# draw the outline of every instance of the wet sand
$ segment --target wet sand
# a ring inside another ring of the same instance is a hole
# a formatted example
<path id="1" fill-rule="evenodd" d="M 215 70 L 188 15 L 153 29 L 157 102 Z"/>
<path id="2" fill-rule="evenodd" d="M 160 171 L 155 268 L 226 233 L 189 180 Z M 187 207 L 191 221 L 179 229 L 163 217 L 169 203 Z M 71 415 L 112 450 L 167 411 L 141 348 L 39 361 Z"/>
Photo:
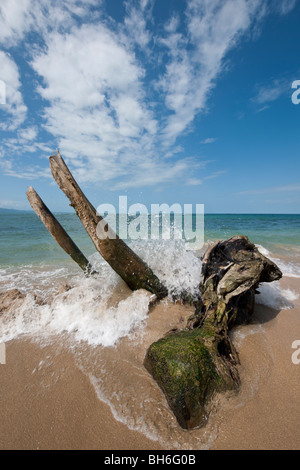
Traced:
<path id="1" fill-rule="evenodd" d="M 114 449 L 125 450 L 152 449 L 154 443 L 140 433 L 131 431 L 123 424 L 115 420 L 110 410 L 109 406 L 99 400 L 89 380 L 79 369 L 76 365 L 72 353 L 66 351 L 56 354 L 52 347 L 41 348 L 36 344 L 26 341 L 13 341 L 7 345 L 7 364 L 0 366 L 0 402 L 1 410 L 0 433 L 0 449 L 63 449 Z M 51 355 L 51 365 L 46 372 L 41 361 L 47 361 Z"/>
<path id="2" fill-rule="evenodd" d="M 263 306 L 259 306 L 256 310 L 256 320 L 263 325 L 263 333 L 259 333 L 246 337 L 239 351 L 241 363 L 241 374 L 243 383 L 240 395 L 243 395 L 243 390 L 249 390 L 249 382 L 247 385 L 247 376 L 254 378 L 252 382 L 253 392 L 245 398 L 245 403 L 232 409 L 232 402 L 229 409 L 220 413 L 220 424 L 217 438 L 212 449 L 229 449 L 300 450 L 300 432 L 299 428 L 300 416 L 299 402 L 300 398 L 300 365 L 293 364 L 292 355 L 295 351 L 292 347 L 292 343 L 296 340 L 300 340 L 300 299 L 294 301 L 295 308 L 288 310 L 283 310 L 274 317 L 275 312 Z M 285 288 L 290 288 L 299 294 L 299 279 L 286 278 L 281 281 L 281 285 Z M 259 383 L 255 381 L 255 373 L 260 376 Z"/>
<path id="3" fill-rule="evenodd" d="M 170 327 L 179 326 L 190 313 L 180 306 L 161 306 L 150 313 L 151 319 L 143 337 L 137 340 L 132 348 L 127 339 L 117 348 L 99 349 L 102 363 L 96 364 L 98 351 L 92 353 L 94 368 L 100 370 L 106 363 L 105 384 L 108 388 L 116 377 L 116 388 L 119 392 L 118 403 L 125 396 L 117 413 L 99 398 L 99 394 L 91 381 L 91 371 L 85 371 L 83 366 L 89 359 L 83 349 L 79 355 L 56 340 L 41 344 L 24 338 L 10 342 L 6 345 L 7 365 L 0 365 L 0 449 L 46 449 L 167 450 L 175 448 L 178 442 L 187 442 L 187 448 L 201 448 L 200 442 L 205 433 L 213 433 L 211 441 L 206 437 L 205 448 L 218 449 L 300 449 L 300 433 L 299 428 L 300 412 L 298 407 L 300 396 L 300 366 L 292 363 L 292 343 L 300 338 L 300 299 L 294 301 L 295 308 L 277 312 L 262 306 L 257 306 L 253 324 L 239 328 L 234 336 L 241 362 L 240 370 L 242 382 L 241 390 L 237 396 L 218 398 L 216 413 L 211 417 L 206 430 L 189 433 L 178 430 L 175 441 L 171 440 L 177 425 L 174 421 L 168 435 L 162 423 L 155 440 L 149 438 L 143 431 L 132 430 L 137 425 L 128 427 L 129 394 L 136 390 L 136 415 L 143 414 L 143 407 L 148 405 L 146 401 L 154 401 L 145 413 L 149 413 L 156 407 L 162 407 L 161 418 L 164 422 L 173 419 L 166 409 L 163 395 L 143 369 L 142 359 L 147 346 Z M 285 278 L 280 284 L 299 293 L 299 279 Z M 142 394 L 149 390 L 149 399 L 143 401 Z M 101 380 L 101 370 L 97 379 Z"/>

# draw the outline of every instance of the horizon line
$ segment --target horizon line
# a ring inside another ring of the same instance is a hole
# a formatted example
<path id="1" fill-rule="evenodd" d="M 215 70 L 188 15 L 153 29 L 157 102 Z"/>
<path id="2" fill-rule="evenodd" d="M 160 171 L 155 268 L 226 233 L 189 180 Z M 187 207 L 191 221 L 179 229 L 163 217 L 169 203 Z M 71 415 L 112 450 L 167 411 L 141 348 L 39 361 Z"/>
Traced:
<path id="1" fill-rule="evenodd" d="M 207 215 L 300 215 L 300 213 L 288 212 L 204 212 L 204 216 Z M 35 213 L 32 209 L 17 209 L 2 207 L 0 207 L 0 210 L 10 211 L 14 212 L 18 212 Z M 59 211 L 55 210 L 57 211 L 53 211 L 53 214 L 72 214 L 76 215 L 77 214 L 73 211 Z M 121 215 L 119 214 L 126 215 L 122 213 L 121 213 L 117 213 L 117 215 Z M 192 215 L 197 215 L 193 211 Z"/>

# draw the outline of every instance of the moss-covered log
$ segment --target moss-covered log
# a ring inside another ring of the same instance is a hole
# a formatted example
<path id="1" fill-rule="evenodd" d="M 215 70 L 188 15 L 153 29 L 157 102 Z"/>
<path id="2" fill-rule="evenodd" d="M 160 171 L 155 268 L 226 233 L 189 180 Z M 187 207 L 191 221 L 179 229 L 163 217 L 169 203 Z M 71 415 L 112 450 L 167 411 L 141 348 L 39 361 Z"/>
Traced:
<path id="1" fill-rule="evenodd" d="M 73 177 L 61 155 L 58 153 L 50 157 L 50 167 L 54 178 L 60 188 L 68 198 L 71 204 L 93 242 L 96 248 L 101 255 L 132 290 L 145 289 L 155 294 L 158 299 L 165 297 L 168 293 L 166 289 L 147 264 L 138 257 L 123 240 L 119 238 L 107 224 L 103 223 L 103 219 L 86 197 Z"/>
<path id="2" fill-rule="evenodd" d="M 215 393 L 238 389 L 240 382 L 237 366 L 239 362 L 238 355 L 228 335 L 229 329 L 238 324 L 247 322 L 254 310 L 254 297 L 256 290 L 261 282 L 270 282 L 280 279 L 282 274 L 278 267 L 259 252 L 246 236 L 237 236 L 225 241 L 215 243 L 206 253 L 203 260 L 202 277 L 200 288 L 202 298 L 194 314 L 190 319 L 185 329 L 171 334 L 151 345 L 146 354 L 145 365 L 165 394 L 169 404 L 180 425 L 186 429 L 202 426 L 207 420 L 210 402 Z"/>

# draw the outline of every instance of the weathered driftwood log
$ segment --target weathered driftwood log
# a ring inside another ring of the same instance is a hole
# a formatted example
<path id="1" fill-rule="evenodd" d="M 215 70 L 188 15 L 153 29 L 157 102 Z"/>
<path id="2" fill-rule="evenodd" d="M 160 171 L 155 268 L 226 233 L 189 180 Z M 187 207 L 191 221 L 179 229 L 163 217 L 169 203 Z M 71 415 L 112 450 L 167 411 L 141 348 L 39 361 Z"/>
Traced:
<path id="1" fill-rule="evenodd" d="M 211 399 L 215 393 L 238 389 L 240 381 L 237 366 L 240 361 L 228 335 L 228 330 L 237 324 L 247 322 L 253 312 L 255 292 L 260 282 L 270 282 L 281 278 L 282 274 L 278 267 L 259 252 L 246 236 L 237 236 L 225 241 L 215 243 L 207 252 L 203 260 L 202 279 L 200 286 L 202 301 L 185 329 L 166 336 L 150 346 L 146 354 L 145 365 L 165 394 L 169 404 L 182 428 L 189 429 L 204 425 L 207 420 Z"/>
<path id="2" fill-rule="evenodd" d="M 32 208 L 43 223 L 47 229 L 56 241 L 61 247 L 80 267 L 83 270 L 88 274 L 92 274 L 92 269 L 89 262 L 81 251 L 66 232 L 64 229 L 39 196 L 33 188 L 29 186 L 27 193 L 27 197 L 30 204 Z"/>
<path id="3" fill-rule="evenodd" d="M 76 182 L 58 151 L 57 154 L 50 157 L 50 167 L 54 178 L 60 188 L 69 199 L 71 204 L 93 242 L 96 248 L 101 255 L 120 276 L 132 290 L 135 290 L 143 288 L 155 294 L 159 300 L 168 294 L 167 290 L 146 263 L 141 260 L 129 247 L 125 242 L 116 235 L 108 225 L 105 226 L 103 218 L 98 214 L 95 209 L 85 196 Z"/>

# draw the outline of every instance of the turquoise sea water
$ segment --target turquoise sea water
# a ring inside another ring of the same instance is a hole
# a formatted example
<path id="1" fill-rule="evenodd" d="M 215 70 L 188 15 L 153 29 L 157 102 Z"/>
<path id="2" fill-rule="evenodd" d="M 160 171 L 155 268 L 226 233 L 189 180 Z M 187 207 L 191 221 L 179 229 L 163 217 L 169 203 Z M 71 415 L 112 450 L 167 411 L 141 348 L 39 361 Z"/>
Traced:
<path id="1" fill-rule="evenodd" d="M 205 219 L 205 228 L 204 232 L 205 242 L 228 238 L 238 234 L 247 235 L 251 241 L 263 247 L 275 255 L 287 256 L 297 260 L 300 256 L 300 215 L 285 215 L 225 214 L 206 214 Z M 73 263 L 57 244 L 34 213 L 26 212 L 6 212 L 0 214 L 0 268 L 29 265 L 37 266 L 48 265 L 69 265 Z M 71 213 L 61 213 L 55 215 L 65 229 L 87 257 L 95 253 L 95 248 L 76 215 Z M 151 240 L 147 243 L 156 243 Z"/>
<path id="2" fill-rule="evenodd" d="M 32 265 L 72 263 L 68 257 L 51 236 L 38 218 L 34 213 L 13 212 L 11 213 L 0 214 L 0 267 Z M 57 218 L 69 234 L 87 256 L 93 253 L 95 250 L 93 245 L 76 215 L 68 213 L 56 214 Z"/>
<path id="3" fill-rule="evenodd" d="M 275 254 L 287 254 L 290 252 L 297 252 L 300 248 L 300 214 L 295 215 L 249 214 L 212 214 L 205 217 L 205 240 L 225 239 L 238 234 L 247 235 L 253 243 L 261 245 Z"/>
<path id="4" fill-rule="evenodd" d="M 247 235 L 251 241 L 257 245 L 262 253 L 275 261 L 285 276 L 300 278 L 300 215 L 243 215 L 209 214 L 204 216 L 204 247 L 200 250 L 199 244 L 189 245 L 183 240 L 151 240 L 150 234 L 147 240 L 127 241 L 133 249 L 174 292 L 181 289 L 182 285 L 198 285 L 201 268 L 194 259 L 201 257 L 208 245 L 215 240 L 226 239 L 239 234 Z M 70 282 L 83 273 L 77 265 L 60 247 L 48 232 L 34 212 L 4 212 L 0 211 L 0 291 L 17 288 L 25 292 L 36 292 L 42 296 L 58 288 L 61 284 Z M 95 270 L 106 276 L 117 276 L 97 252 L 76 214 L 70 213 L 57 213 L 56 217 L 77 245 L 94 266 Z M 148 226 L 150 231 L 150 220 Z"/>
<path id="5" fill-rule="evenodd" d="M 215 426 L 188 435 L 178 427 L 165 401 L 158 400 L 156 387 L 150 386 L 148 373 L 144 368 L 143 362 L 150 337 L 154 341 L 161 327 L 160 337 L 173 327 L 179 325 L 179 311 L 173 319 L 173 304 L 164 300 L 158 307 L 162 317 L 159 322 L 157 315 L 149 315 L 150 294 L 143 290 L 129 292 L 121 279 L 99 255 L 95 253 L 95 248 L 75 214 L 55 214 L 69 234 L 93 264 L 97 275 L 87 277 L 57 244 L 34 213 L 10 212 L 0 213 L 0 293 L 16 288 L 24 294 L 24 298 L 13 303 L 10 311 L 0 315 L 0 343 L 5 343 L 22 337 L 33 339 L 44 345 L 54 340 L 55 350 L 58 344 L 70 349 L 81 372 L 85 373 L 99 398 L 110 406 L 114 417 L 131 429 L 142 433 L 166 446 L 174 445 L 174 449 L 209 448 L 215 437 Z M 205 215 L 205 249 L 209 242 L 239 234 L 248 235 L 264 254 L 272 258 L 279 265 L 287 279 L 292 278 L 292 283 L 282 286 L 277 282 L 261 284 L 255 301 L 276 311 L 293 308 L 293 303 L 299 296 L 299 289 L 295 289 L 300 278 L 300 215 Z M 188 249 L 184 241 L 180 240 L 131 241 L 133 250 L 150 266 L 167 288 L 171 297 L 184 291 L 198 296 L 201 277 L 201 252 Z M 249 395 L 252 399 L 261 375 L 264 381 L 266 365 L 274 362 L 272 349 L 262 335 L 261 344 L 262 364 L 261 373 L 256 366 L 249 382 Z M 60 368 L 53 367 L 52 359 L 49 355 L 45 361 L 38 360 L 32 373 L 39 374 L 42 386 L 50 387 L 51 381 L 59 381 Z M 236 337 L 241 341 L 248 335 L 256 334 L 263 335 L 263 326 L 254 324 L 238 332 Z M 180 311 L 180 323 L 191 310 L 184 311 L 184 305 Z M 244 404 L 244 394 L 241 403 Z"/>

